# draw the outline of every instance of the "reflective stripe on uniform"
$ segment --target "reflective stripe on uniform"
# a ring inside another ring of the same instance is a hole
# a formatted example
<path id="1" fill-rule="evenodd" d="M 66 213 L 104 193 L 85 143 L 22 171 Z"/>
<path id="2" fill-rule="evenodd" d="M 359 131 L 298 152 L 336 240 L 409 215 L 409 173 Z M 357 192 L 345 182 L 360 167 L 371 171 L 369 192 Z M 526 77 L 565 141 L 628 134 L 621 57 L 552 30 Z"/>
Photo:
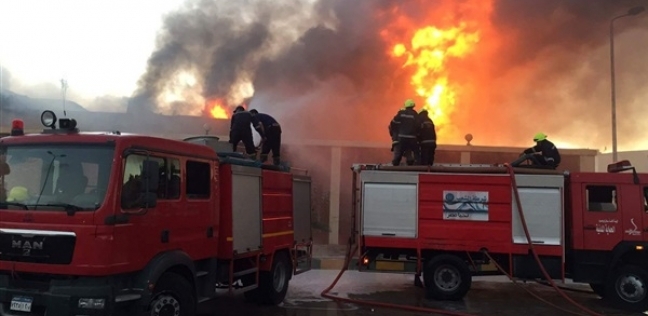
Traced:
<path id="1" fill-rule="evenodd" d="M 422 145 L 424 143 L 436 143 L 436 140 L 425 140 L 421 141 Z"/>

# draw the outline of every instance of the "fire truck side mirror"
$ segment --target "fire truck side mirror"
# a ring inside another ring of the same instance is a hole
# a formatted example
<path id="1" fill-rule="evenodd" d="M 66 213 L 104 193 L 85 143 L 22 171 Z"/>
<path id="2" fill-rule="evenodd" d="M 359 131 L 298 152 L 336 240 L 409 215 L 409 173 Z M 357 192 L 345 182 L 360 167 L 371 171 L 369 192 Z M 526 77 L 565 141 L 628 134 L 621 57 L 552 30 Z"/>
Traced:
<path id="1" fill-rule="evenodd" d="M 159 162 L 147 159 L 143 162 L 142 171 L 142 179 L 143 183 L 142 192 L 143 197 L 144 207 L 155 207 L 157 200 L 157 192 L 159 184 Z"/>

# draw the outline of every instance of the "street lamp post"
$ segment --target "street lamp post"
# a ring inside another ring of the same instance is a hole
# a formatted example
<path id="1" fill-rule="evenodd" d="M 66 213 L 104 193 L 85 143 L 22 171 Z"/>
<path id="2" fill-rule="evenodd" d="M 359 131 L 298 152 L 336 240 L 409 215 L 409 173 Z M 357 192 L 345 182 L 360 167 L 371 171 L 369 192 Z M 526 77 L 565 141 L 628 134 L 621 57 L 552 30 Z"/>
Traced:
<path id="1" fill-rule="evenodd" d="M 615 80 L 614 50 L 614 34 L 613 29 L 614 21 L 620 18 L 637 15 L 645 10 L 644 6 L 632 7 L 634 8 L 629 9 L 627 13 L 614 17 L 610 22 L 610 53 L 611 75 L 611 107 L 612 115 L 611 113 L 612 127 L 612 138 L 613 162 L 617 162 L 617 138 L 616 115 L 616 103 Z"/>

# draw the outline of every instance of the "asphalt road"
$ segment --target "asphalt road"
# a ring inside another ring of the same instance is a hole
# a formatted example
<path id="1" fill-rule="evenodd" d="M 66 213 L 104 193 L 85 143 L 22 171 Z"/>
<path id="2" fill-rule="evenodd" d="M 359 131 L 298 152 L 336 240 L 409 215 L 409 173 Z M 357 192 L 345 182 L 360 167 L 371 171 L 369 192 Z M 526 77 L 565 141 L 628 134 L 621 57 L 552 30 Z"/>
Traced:
<path id="1" fill-rule="evenodd" d="M 379 302 L 446 310 L 475 315 L 490 315 L 515 316 L 575 315 L 546 304 L 526 292 L 525 287 L 542 298 L 564 309 L 583 315 L 588 315 L 574 306 L 549 287 L 532 282 L 518 285 L 514 284 L 504 277 L 477 277 L 473 279 L 472 289 L 464 300 L 456 302 L 446 302 L 430 301 L 425 299 L 423 289 L 414 287 L 412 275 L 362 273 L 355 271 L 347 271 L 330 293 L 341 297 Z M 320 294 L 335 278 L 337 271 L 327 270 L 315 270 L 293 277 L 286 299 L 280 306 L 273 307 L 261 306 L 245 302 L 241 295 L 233 298 L 224 297 L 201 306 L 201 315 L 247 315 L 270 316 L 352 316 L 369 315 L 373 316 L 394 315 L 412 316 L 417 315 L 440 315 L 431 313 L 417 313 L 398 310 L 335 302 L 321 297 Z M 596 312 L 605 315 L 635 315 L 628 312 L 615 309 L 609 306 L 595 294 L 567 291 L 570 298 Z M 566 286 L 583 291 L 589 291 L 589 286 L 572 284 Z"/>

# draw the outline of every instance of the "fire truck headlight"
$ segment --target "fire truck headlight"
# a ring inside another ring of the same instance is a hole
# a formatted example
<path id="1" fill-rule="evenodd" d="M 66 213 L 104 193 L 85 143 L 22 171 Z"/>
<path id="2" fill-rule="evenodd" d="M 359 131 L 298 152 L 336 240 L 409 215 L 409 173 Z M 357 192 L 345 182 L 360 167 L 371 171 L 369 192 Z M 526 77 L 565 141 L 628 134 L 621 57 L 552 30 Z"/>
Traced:
<path id="1" fill-rule="evenodd" d="M 78 307 L 80 308 L 89 309 L 103 309 L 105 306 L 105 299 L 91 298 L 80 298 L 78 303 Z"/>
<path id="2" fill-rule="evenodd" d="M 41 122 L 45 127 L 49 127 L 54 128 L 57 120 L 56 116 L 53 111 L 47 110 L 42 113 L 41 118 Z"/>

